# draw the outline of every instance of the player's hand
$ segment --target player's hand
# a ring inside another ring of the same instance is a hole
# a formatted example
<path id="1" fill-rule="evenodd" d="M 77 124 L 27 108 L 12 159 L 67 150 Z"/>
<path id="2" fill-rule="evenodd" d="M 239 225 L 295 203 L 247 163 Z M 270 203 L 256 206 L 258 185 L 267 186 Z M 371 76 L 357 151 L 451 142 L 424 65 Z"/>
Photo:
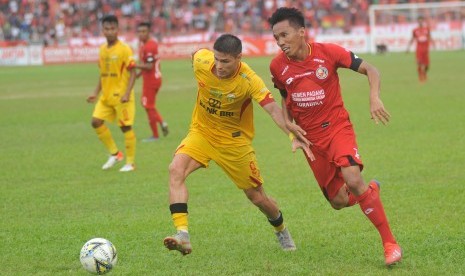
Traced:
<path id="1" fill-rule="evenodd" d="M 129 101 L 129 95 L 126 95 L 126 94 L 122 96 L 120 100 L 121 103 L 125 103 Z"/>
<path id="2" fill-rule="evenodd" d="M 312 145 L 311 142 L 304 136 L 307 134 L 306 131 L 296 124 L 289 122 L 286 125 L 287 129 L 294 134 L 295 137 L 297 137 L 297 139 L 303 142 L 307 145 L 309 146 Z"/>
<path id="3" fill-rule="evenodd" d="M 312 161 L 316 160 L 315 159 L 315 158 L 311 150 L 310 151 L 310 146 L 304 142 L 299 140 L 298 138 L 294 138 L 292 142 L 292 152 L 295 152 L 298 148 L 302 149 L 308 158 Z"/>
<path id="4" fill-rule="evenodd" d="M 97 99 L 97 95 L 93 94 L 87 97 L 87 102 L 90 103 L 94 103 L 96 100 Z"/>
<path id="5" fill-rule="evenodd" d="M 380 122 L 386 125 L 389 121 L 391 115 L 389 113 L 384 107 L 384 106 L 382 102 L 379 98 L 375 99 L 371 99 L 370 102 L 370 109 L 371 117 L 375 122 L 377 124 Z"/>

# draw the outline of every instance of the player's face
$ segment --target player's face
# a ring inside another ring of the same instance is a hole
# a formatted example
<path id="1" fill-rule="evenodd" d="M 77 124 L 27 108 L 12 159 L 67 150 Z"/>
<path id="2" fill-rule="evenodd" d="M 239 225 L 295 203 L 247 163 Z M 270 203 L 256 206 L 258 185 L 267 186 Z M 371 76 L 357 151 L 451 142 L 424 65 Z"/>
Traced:
<path id="1" fill-rule="evenodd" d="M 420 27 L 424 27 L 425 26 L 425 22 L 424 19 L 420 18 L 419 20 L 418 18 L 418 23 Z"/>
<path id="2" fill-rule="evenodd" d="M 148 40 L 149 36 L 149 31 L 148 27 L 144 26 L 141 26 L 137 28 L 137 30 L 138 36 L 140 41 L 146 42 Z"/>
<path id="3" fill-rule="evenodd" d="M 292 58 L 297 56 L 302 45 L 307 45 L 301 41 L 305 39 L 305 29 L 302 27 L 298 28 L 290 24 L 288 20 L 284 20 L 275 24 L 272 29 L 274 37 L 277 43 L 277 44 L 286 55 L 288 57 Z"/>
<path id="4" fill-rule="evenodd" d="M 102 24 L 103 32 L 103 33 L 106 38 L 108 43 L 110 44 L 116 41 L 117 39 L 118 30 L 118 26 L 116 23 L 110 22 L 106 22 Z"/>
<path id="5" fill-rule="evenodd" d="M 214 69 L 217 77 L 224 79 L 224 78 L 228 78 L 234 75 L 236 72 L 240 64 L 241 60 L 241 54 L 237 55 L 239 56 L 234 56 L 230 54 L 222 53 L 215 50 L 214 53 L 215 65 Z"/>

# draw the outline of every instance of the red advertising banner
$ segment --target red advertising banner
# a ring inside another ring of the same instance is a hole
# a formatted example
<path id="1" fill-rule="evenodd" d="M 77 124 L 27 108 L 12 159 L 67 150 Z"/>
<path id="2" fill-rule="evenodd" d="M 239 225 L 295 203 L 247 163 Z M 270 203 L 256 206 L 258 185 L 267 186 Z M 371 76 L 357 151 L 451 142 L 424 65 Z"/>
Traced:
<path id="1" fill-rule="evenodd" d="M 51 47 L 43 48 L 43 60 L 44 64 L 74 63 L 91 62 L 97 62 L 99 53 L 99 47 L 91 46 L 81 47 L 56 46 L 58 47 Z"/>

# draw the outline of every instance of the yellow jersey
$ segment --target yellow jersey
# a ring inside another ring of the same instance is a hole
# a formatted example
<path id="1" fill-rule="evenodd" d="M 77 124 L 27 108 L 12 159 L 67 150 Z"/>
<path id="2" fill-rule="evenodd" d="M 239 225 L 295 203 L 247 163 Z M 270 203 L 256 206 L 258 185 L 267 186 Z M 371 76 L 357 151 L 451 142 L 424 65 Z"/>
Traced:
<path id="1" fill-rule="evenodd" d="M 102 93 L 101 98 L 107 105 L 116 105 L 120 103 L 120 100 L 126 91 L 129 82 L 130 74 L 129 70 L 135 66 L 135 62 L 131 48 L 126 44 L 118 40 L 115 44 L 110 47 L 106 43 L 100 46 L 99 57 L 99 63 L 101 87 L 101 91 Z M 134 94 L 131 90 L 130 102 L 134 100 Z"/>
<path id="2" fill-rule="evenodd" d="M 198 93 L 195 107 L 192 116 L 191 131 L 195 131 L 199 132 L 207 138 L 213 145 L 224 146 L 238 146 L 251 144 L 254 134 L 253 109 L 252 99 L 262 106 L 274 101 L 272 95 L 260 77 L 245 63 L 241 62 L 238 71 L 231 77 L 227 79 L 220 79 L 214 75 L 212 71 L 214 64 L 214 53 L 208 49 L 203 49 L 196 52 L 193 57 L 193 68 L 196 80 L 198 84 Z"/>

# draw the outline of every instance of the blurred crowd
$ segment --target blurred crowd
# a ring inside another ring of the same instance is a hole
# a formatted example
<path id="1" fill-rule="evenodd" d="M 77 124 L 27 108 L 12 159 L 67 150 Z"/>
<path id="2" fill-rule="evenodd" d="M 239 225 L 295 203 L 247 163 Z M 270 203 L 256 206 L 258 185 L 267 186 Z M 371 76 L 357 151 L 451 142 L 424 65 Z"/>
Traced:
<path id="1" fill-rule="evenodd" d="M 101 35 L 99 21 L 105 14 L 114 14 L 118 16 L 120 23 L 120 34 L 134 34 L 138 22 L 147 21 L 152 23 L 152 32 L 159 40 L 165 37 L 205 32 L 228 32 L 246 35 L 260 35 L 269 31 L 267 20 L 277 7 L 290 6 L 298 8 L 303 11 L 308 27 L 318 30 L 322 33 L 346 33 L 358 26 L 368 26 L 368 9 L 371 4 L 392 4 L 414 2 L 433 2 L 425 0 L 407 0 L 403 1 L 383 0 L 250 0 L 246 1 L 232 0 L 153 0 L 149 1 L 137 0 L 0 0 L 0 41 L 21 41 L 33 44 L 55 45 L 66 44 L 67 39 L 75 37 L 93 37 Z"/>

